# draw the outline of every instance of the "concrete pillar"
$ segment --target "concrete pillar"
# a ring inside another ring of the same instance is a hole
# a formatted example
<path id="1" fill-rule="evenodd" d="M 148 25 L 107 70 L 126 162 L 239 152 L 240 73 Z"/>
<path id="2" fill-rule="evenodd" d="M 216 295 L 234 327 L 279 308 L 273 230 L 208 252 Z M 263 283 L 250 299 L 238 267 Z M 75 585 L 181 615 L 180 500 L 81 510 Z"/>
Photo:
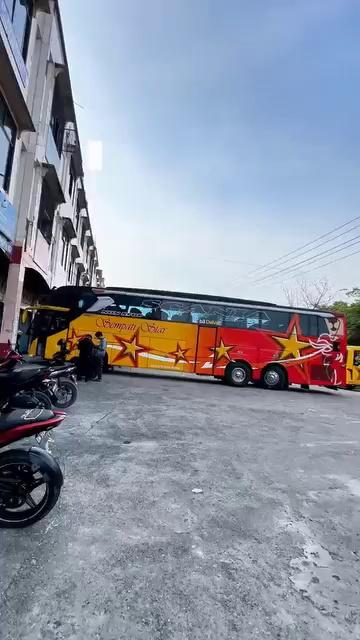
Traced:
<path id="1" fill-rule="evenodd" d="M 4 300 L 4 305 L 2 325 L 0 336 L 0 348 L 6 346 L 9 340 L 14 347 L 16 343 L 19 317 L 22 297 L 25 269 L 22 260 L 22 246 L 15 245 L 13 248 L 12 260 L 9 265 L 6 292 Z"/>

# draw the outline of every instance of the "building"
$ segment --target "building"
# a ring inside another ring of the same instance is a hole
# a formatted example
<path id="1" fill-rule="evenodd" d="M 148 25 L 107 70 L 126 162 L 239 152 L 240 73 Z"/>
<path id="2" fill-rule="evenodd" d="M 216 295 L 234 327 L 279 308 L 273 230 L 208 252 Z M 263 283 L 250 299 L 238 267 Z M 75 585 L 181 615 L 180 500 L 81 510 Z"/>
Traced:
<path id="1" fill-rule="evenodd" d="M 91 226 L 84 182 L 83 164 L 60 14 L 57 0 L 0 0 L 0 320 L 1 324 L 0 345 L 15 341 L 21 309 L 36 302 L 40 296 L 53 287 L 69 284 L 94 285 L 103 286 L 103 279 Z"/>

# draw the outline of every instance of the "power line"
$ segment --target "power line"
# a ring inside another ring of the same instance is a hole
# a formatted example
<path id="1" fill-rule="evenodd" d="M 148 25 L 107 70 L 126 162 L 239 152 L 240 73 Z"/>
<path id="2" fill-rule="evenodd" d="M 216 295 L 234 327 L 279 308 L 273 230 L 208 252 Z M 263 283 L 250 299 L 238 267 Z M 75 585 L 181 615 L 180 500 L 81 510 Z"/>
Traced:
<path id="1" fill-rule="evenodd" d="M 271 279 L 282 273 L 297 270 L 297 267 L 301 265 L 315 260 L 326 255 L 333 255 L 353 246 L 359 243 L 360 234 L 344 242 L 342 242 L 332 247 L 292 265 L 283 268 L 273 273 L 268 274 L 253 281 L 253 284 L 262 283 Z M 338 251 L 334 251 L 335 248 Z M 355 240 L 357 242 L 352 242 Z"/>
<path id="2" fill-rule="evenodd" d="M 302 252 L 298 254 L 298 255 L 281 262 L 278 266 L 283 266 L 283 265 L 293 261 L 293 260 L 301 257 L 314 250 L 318 248 L 334 241 L 360 227 L 360 224 L 358 224 L 336 236 L 336 238 L 331 238 L 325 241 L 326 242 L 321 242 L 313 247 Z M 289 268 L 292 268 L 291 264 Z"/>
<path id="3" fill-rule="evenodd" d="M 356 217 L 336 227 L 328 232 L 317 237 L 313 240 L 285 254 L 263 265 L 252 271 L 247 274 L 249 276 L 256 273 L 277 263 L 282 261 L 286 258 L 293 255 L 306 248 L 309 247 L 318 241 L 330 236 L 337 231 L 340 230 L 354 222 L 360 220 L 360 216 L 356 216 Z M 298 255 L 294 258 L 299 257 Z"/>
<path id="4" fill-rule="evenodd" d="M 360 250 L 358 250 L 344 256 L 342 256 L 336 259 L 316 266 L 304 272 L 302 272 L 302 275 L 307 275 L 305 274 L 310 273 L 313 271 L 333 264 L 341 261 L 358 254 L 360 253 Z M 296 273 L 288 277 L 287 279 L 285 276 L 285 280 L 290 279 L 296 277 Z M 276 283 L 273 284 L 279 284 L 279 283 L 284 281 L 284 278 Z"/>

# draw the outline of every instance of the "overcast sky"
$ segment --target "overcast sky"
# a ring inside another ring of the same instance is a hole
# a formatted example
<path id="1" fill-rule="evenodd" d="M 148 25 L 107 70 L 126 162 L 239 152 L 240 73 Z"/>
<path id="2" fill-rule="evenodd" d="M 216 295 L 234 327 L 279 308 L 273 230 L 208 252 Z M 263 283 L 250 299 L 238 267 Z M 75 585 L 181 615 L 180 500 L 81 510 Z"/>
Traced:
<path id="1" fill-rule="evenodd" d="M 360 137 L 359 133 L 360 93 L 360 0 L 109 0 L 105 3 L 85 0 L 60 0 L 69 63 L 78 117 L 84 158 L 88 140 L 103 141 L 103 169 L 97 172 L 85 170 L 91 218 L 107 286 L 141 286 L 283 301 L 282 284 L 290 274 L 285 272 L 260 283 L 254 269 L 360 214 Z M 359 256 L 305 274 L 311 280 L 327 275 L 336 289 L 359 285 Z M 360 235 L 360 227 L 337 242 Z M 347 251 L 360 249 L 360 243 Z"/>

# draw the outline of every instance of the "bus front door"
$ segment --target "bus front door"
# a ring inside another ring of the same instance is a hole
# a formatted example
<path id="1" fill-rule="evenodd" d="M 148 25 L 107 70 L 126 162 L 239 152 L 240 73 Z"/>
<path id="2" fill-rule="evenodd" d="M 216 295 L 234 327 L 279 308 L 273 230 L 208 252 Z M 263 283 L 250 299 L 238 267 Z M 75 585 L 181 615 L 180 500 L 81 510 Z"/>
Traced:
<path id="1" fill-rule="evenodd" d="M 198 329 L 198 335 L 196 355 L 195 373 L 203 375 L 214 375 L 214 367 L 216 356 L 216 339 L 217 329 L 212 327 L 205 327 L 200 325 Z"/>

